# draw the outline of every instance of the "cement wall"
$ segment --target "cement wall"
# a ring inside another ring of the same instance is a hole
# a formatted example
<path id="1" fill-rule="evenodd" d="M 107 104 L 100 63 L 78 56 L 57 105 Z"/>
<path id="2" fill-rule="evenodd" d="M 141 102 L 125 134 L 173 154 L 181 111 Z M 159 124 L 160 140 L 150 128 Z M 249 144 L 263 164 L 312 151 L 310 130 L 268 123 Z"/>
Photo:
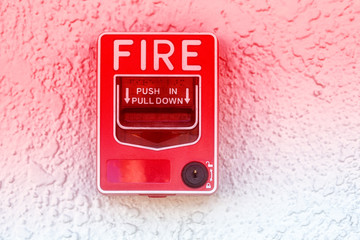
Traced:
<path id="1" fill-rule="evenodd" d="M 196 0 L 155 1 L 43 0 L 22 1 L 0 0 L 0 239 L 358 239 L 360 235 L 360 59 L 360 2 L 355 0 L 334 1 L 328 0 L 224 0 L 218 1 Z M 105 31 L 159 31 L 214 32 L 219 39 L 220 55 L 219 189 L 214 195 L 193 197 L 179 196 L 158 199 L 136 196 L 104 196 L 96 191 L 96 61 L 95 52 L 97 35 Z"/>

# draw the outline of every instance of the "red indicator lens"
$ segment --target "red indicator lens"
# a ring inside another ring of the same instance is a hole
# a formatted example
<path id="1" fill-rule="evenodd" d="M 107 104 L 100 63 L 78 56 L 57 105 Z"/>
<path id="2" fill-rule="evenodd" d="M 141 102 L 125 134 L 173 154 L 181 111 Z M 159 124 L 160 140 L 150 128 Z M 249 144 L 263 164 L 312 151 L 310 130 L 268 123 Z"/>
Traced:
<path id="1" fill-rule="evenodd" d="M 107 160 L 107 178 L 109 182 L 114 183 L 168 183 L 170 180 L 170 160 Z"/>

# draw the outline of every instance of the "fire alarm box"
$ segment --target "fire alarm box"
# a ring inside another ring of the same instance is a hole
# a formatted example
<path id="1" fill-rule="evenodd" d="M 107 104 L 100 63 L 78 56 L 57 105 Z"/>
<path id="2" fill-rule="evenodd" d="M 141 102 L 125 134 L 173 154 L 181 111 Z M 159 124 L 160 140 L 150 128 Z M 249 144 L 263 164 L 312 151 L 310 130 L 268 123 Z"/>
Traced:
<path id="1" fill-rule="evenodd" d="M 218 93 L 218 43 L 214 34 L 204 33 L 104 33 L 99 36 L 98 44 L 97 123 L 97 187 L 103 194 L 142 194 L 152 196 L 162 196 L 178 194 L 211 194 L 216 190 L 218 178 L 217 148 Z"/>

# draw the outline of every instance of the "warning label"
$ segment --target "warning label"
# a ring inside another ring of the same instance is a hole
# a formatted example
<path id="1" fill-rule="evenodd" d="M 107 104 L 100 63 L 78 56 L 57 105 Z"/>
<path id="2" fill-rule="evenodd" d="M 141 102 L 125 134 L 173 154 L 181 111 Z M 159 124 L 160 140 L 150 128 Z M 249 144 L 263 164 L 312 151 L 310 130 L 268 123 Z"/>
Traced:
<path id="1" fill-rule="evenodd" d="M 136 107 L 146 107 L 150 106 L 155 107 L 161 107 L 165 106 L 172 107 L 190 107 L 194 104 L 195 98 L 195 93 L 199 79 L 192 77 L 121 77 L 119 82 L 119 87 L 121 107 L 129 108 Z"/>

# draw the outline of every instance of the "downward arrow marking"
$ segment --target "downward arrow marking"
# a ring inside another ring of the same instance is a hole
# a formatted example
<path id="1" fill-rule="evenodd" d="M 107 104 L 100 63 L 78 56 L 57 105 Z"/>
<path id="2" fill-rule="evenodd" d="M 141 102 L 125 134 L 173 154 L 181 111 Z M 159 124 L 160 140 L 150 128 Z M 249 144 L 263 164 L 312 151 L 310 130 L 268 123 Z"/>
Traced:
<path id="1" fill-rule="evenodd" d="M 126 103 L 129 103 L 130 100 L 129 95 L 129 88 L 126 88 L 126 94 L 124 99 Z"/>
<path id="2" fill-rule="evenodd" d="M 186 98 L 185 99 L 186 103 L 189 103 L 190 100 L 189 95 L 189 88 L 186 88 Z"/>

